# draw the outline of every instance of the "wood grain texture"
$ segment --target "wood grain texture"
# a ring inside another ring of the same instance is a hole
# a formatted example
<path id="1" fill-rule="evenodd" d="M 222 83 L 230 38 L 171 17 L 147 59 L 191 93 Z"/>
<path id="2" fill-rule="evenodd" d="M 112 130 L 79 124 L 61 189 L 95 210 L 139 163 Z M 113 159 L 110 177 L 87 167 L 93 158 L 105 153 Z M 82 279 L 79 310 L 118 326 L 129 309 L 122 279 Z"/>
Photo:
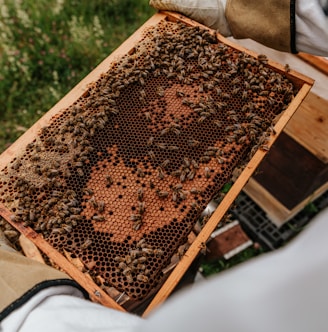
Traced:
<path id="1" fill-rule="evenodd" d="M 307 62 L 319 70 L 327 75 L 328 75 L 328 59 L 327 59 L 323 57 L 313 55 L 305 53 L 299 53 L 298 56 L 303 60 Z"/>
<path id="2" fill-rule="evenodd" d="M 324 163 L 328 163 L 328 111 L 328 101 L 321 98 L 313 93 L 309 93 L 300 107 L 285 128 L 285 132 L 296 141 L 303 146 Z M 327 83 L 328 85 L 328 78 Z"/>

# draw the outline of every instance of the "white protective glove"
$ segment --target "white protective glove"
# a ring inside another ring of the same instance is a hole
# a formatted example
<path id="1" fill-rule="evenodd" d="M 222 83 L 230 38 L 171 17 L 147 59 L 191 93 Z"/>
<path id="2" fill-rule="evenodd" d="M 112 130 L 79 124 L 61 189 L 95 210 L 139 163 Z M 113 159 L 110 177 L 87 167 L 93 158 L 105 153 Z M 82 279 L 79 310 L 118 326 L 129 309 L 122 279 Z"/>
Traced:
<path id="1" fill-rule="evenodd" d="M 225 16 L 225 12 L 227 0 L 150 0 L 149 4 L 155 8 L 159 10 L 164 10 L 180 12 L 182 14 L 190 18 L 211 28 L 219 31 L 222 35 L 226 37 L 231 36 L 231 32 L 226 18 Z"/>

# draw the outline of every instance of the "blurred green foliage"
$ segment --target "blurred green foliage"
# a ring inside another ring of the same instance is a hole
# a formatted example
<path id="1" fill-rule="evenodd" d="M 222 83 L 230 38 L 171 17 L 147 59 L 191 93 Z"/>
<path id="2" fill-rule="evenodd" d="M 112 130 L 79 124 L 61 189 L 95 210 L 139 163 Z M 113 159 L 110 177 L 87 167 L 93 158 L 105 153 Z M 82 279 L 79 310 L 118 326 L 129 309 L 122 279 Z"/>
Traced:
<path id="1" fill-rule="evenodd" d="M 140 26 L 155 12 L 148 4 L 148 0 L 98 0 L 92 1 L 46 0 L 0 0 L 0 152 L 1 152 L 45 113 L 83 78 Z"/>

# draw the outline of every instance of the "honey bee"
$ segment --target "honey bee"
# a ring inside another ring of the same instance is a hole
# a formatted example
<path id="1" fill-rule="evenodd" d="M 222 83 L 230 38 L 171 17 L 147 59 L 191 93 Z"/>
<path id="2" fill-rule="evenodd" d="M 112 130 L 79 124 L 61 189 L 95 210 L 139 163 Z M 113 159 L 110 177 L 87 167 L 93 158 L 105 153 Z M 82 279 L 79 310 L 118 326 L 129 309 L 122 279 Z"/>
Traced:
<path id="1" fill-rule="evenodd" d="M 153 250 L 155 256 L 160 257 L 164 255 L 164 251 L 161 249 L 157 249 L 159 248 L 155 249 L 154 248 L 154 252 Z"/>
<path id="2" fill-rule="evenodd" d="M 63 193 L 62 192 L 57 190 L 53 190 L 51 194 L 53 198 L 54 197 L 62 197 L 63 195 Z"/>
<path id="3" fill-rule="evenodd" d="M 149 112 L 145 112 L 144 114 L 147 121 L 151 122 L 152 118 L 151 120 L 151 113 Z"/>
<path id="4" fill-rule="evenodd" d="M 269 95 L 269 91 L 264 90 L 260 92 L 259 95 L 262 96 L 268 96 Z"/>
<path id="5" fill-rule="evenodd" d="M 94 196 L 92 196 L 91 199 L 88 200 L 88 201 L 93 208 L 96 209 L 98 208 L 98 204 Z"/>
<path id="6" fill-rule="evenodd" d="M 202 123 L 207 119 L 207 116 L 203 116 L 205 115 L 201 116 L 197 119 L 197 122 L 201 124 Z"/>
<path id="7" fill-rule="evenodd" d="M 167 134 L 171 131 L 171 128 L 169 127 L 165 128 L 160 132 L 161 137 L 162 136 L 163 136 Z"/>
<path id="8" fill-rule="evenodd" d="M 142 202 L 143 200 L 144 195 L 144 191 L 143 188 L 139 188 L 137 192 L 137 196 L 139 201 Z"/>
<path id="9" fill-rule="evenodd" d="M 184 157 L 183 160 L 183 165 L 188 168 L 189 166 L 190 168 L 190 160 L 188 158 Z"/>
<path id="10" fill-rule="evenodd" d="M 200 162 L 204 163 L 208 163 L 211 159 L 211 157 L 207 156 L 203 156 L 200 158 Z"/>
<path id="11" fill-rule="evenodd" d="M 41 134 L 44 135 L 48 134 L 49 132 L 49 127 L 47 126 L 45 126 L 41 128 Z"/>
<path id="12" fill-rule="evenodd" d="M 164 143 L 156 143 L 156 146 L 160 148 L 160 149 L 164 149 L 163 150 L 167 148 L 167 145 Z"/>
<path id="13" fill-rule="evenodd" d="M 111 176 L 106 176 L 106 186 L 108 187 L 112 185 L 113 184 L 113 180 L 112 180 Z"/>
<path id="14" fill-rule="evenodd" d="M 267 63 L 268 61 L 268 60 L 267 56 L 263 54 L 259 54 L 257 57 L 258 60 L 263 63 Z"/>
<path id="15" fill-rule="evenodd" d="M 158 178 L 162 180 L 163 178 L 164 180 L 164 172 L 161 166 L 158 166 L 157 169 L 157 174 Z"/>
<path id="16" fill-rule="evenodd" d="M 201 193 L 202 192 L 198 189 L 196 188 L 192 188 L 191 187 L 190 192 L 192 195 L 197 195 Z"/>
<path id="17" fill-rule="evenodd" d="M 179 97 L 184 97 L 185 95 L 186 94 L 182 91 L 178 90 L 176 92 L 176 96 Z"/>
<path id="18" fill-rule="evenodd" d="M 136 245 L 137 248 L 141 248 L 145 246 L 146 244 L 146 240 L 144 239 L 142 239 L 138 241 Z"/>
<path id="19" fill-rule="evenodd" d="M 207 150 L 209 151 L 205 151 L 204 154 L 206 156 L 215 156 L 216 152 L 217 151 L 211 150 Z"/>
<path id="20" fill-rule="evenodd" d="M 242 99 L 245 100 L 248 98 L 248 92 L 247 91 L 243 91 L 242 95 Z"/>
<path id="21" fill-rule="evenodd" d="M 260 145 L 259 149 L 260 147 L 260 150 L 265 151 L 269 151 L 270 147 L 267 145 L 264 144 Z"/>
<path id="22" fill-rule="evenodd" d="M 192 158 L 191 163 L 194 169 L 199 169 L 199 164 L 193 159 Z"/>
<path id="23" fill-rule="evenodd" d="M 100 213 L 104 212 L 105 206 L 105 202 L 103 201 L 98 201 L 98 210 Z"/>
<path id="24" fill-rule="evenodd" d="M 141 282 L 146 283 L 150 280 L 149 279 L 146 275 L 142 274 L 138 274 L 136 278 L 137 278 L 137 280 Z"/>
<path id="25" fill-rule="evenodd" d="M 92 240 L 88 239 L 81 245 L 81 249 L 84 250 L 88 248 L 92 245 Z"/>
<path id="26" fill-rule="evenodd" d="M 182 172 L 181 170 L 174 170 L 176 171 L 172 171 L 171 174 L 172 176 L 176 177 L 180 177 L 180 176 Z"/>
<path id="27" fill-rule="evenodd" d="M 247 142 L 248 140 L 248 139 L 247 135 L 243 135 L 245 136 L 241 136 L 238 140 L 238 143 L 241 144 L 243 144 Z"/>
<path id="28" fill-rule="evenodd" d="M 123 257 L 119 256 L 115 256 L 114 259 L 114 261 L 119 262 L 124 262 L 125 260 Z"/>
<path id="29" fill-rule="evenodd" d="M 51 234 L 61 234 L 65 233 L 64 229 L 60 228 L 54 228 L 51 230 Z"/>
<path id="30" fill-rule="evenodd" d="M 138 202 L 138 211 L 141 216 L 145 211 L 145 203 L 143 202 Z"/>
<path id="31" fill-rule="evenodd" d="M 165 198 L 170 194 L 166 191 L 162 190 L 162 191 L 158 189 L 157 188 L 156 193 L 159 198 Z"/>
<path id="32" fill-rule="evenodd" d="M 227 79 L 231 77 L 231 74 L 229 73 L 222 73 L 221 75 L 223 79 Z"/>
<path id="33" fill-rule="evenodd" d="M 187 175 L 186 170 L 182 170 L 184 171 L 181 171 L 180 177 L 180 181 L 183 182 L 186 180 L 186 173 Z"/>
<path id="34" fill-rule="evenodd" d="M 133 284 L 133 278 L 131 274 L 127 274 L 129 275 L 125 275 L 127 282 L 131 284 L 132 282 Z"/>
<path id="35" fill-rule="evenodd" d="M 213 120 L 213 123 L 219 128 L 223 127 L 222 126 L 222 122 L 218 120 Z"/>
<path id="36" fill-rule="evenodd" d="M 217 96 L 221 96 L 222 94 L 222 90 L 220 88 L 216 87 L 215 90 L 215 92 Z"/>
<path id="37" fill-rule="evenodd" d="M 221 110 L 227 106 L 227 103 L 223 102 L 216 102 L 215 104 L 218 109 Z"/>
<path id="38" fill-rule="evenodd" d="M 145 176 L 145 173 L 144 172 L 141 168 L 137 168 L 137 176 L 138 176 L 142 178 L 146 177 Z"/>
<path id="39" fill-rule="evenodd" d="M 176 128 L 172 127 L 170 129 L 171 133 L 172 131 L 175 135 L 179 136 L 181 132 L 179 132 L 181 131 Z"/>
<path id="40" fill-rule="evenodd" d="M 135 259 L 139 254 L 140 253 L 138 249 L 131 249 L 129 252 L 130 255 L 132 259 Z"/>
<path id="41" fill-rule="evenodd" d="M 141 86 L 144 86 L 145 85 L 145 81 L 143 77 L 139 77 L 139 84 L 140 82 Z"/>
<path id="42" fill-rule="evenodd" d="M 98 221 L 104 221 L 105 219 L 105 217 L 104 216 L 94 215 L 92 218 L 93 220 Z"/>
<path id="43" fill-rule="evenodd" d="M 35 161 L 39 161 L 41 158 L 39 155 L 35 154 L 31 156 L 31 160 L 35 162 Z"/>
<path id="44" fill-rule="evenodd" d="M 136 269 L 140 271 L 144 271 L 146 269 L 146 265 L 144 264 L 139 264 L 141 263 L 137 264 Z"/>
<path id="45" fill-rule="evenodd" d="M 164 168 L 165 168 L 170 164 L 170 160 L 168 159 L 165 160 L 161 163 L 161 167 Z"/>
<path id="46" fill-rule="evenodd" d="M 207 167 L 205 167 L 204 170 L 204 174 L 207 179 L 209 179 L 211 175 L 210 174 L 210 169 Z"/>
<path id="47" fill-rule="evenodd" d="M 158 86 L 156 89 L 156 94 L 161 97 L 163 97 L 165 95 L 165 91 L 163 87 L 162 86 Z"/>
<path id="48" fill-rule="evenodd" d="M 82 177 L 84 176 L 84 173 L 82 169 L 80 168 L 76 168 L 76 171 L 79 176 Z M 58 174 L 58 171 L 57 172 Z"/>
<path id="49" fill-rule="evenodd" d="M 240 90 L 240 88 L 238 87 L 236 88 L 234 88 L 231 93 L 233 94 L 231 95 L 237 95 Z"/>
<path id="50" fill-rule="evenodd" d="M 83 167 L 83 162 L 77 161 L 79 162 L 75 162 L 74 165 L 76 167 Z"/>
<path id="51" fill-rule="evenodd" d="M 179 194 L 179 198 L 182 200 L 185 200 L 187 197 L 188 191 L 182 190 L 181 190 L 177 193 Z"/>
<path id="52" fill-rule="evenodd" d="M 171 145 L 166 148 L 171 151 L 175 151 L 179 150 L 179 147 L 177 146 Z"/>
<path id="53" fill-rule="evenodd" d="M 123 270 L 127 268 L 127 264 L 123 261 L 120 261 L 119 266 L 118 264 L 119 269 Z"/>
<path id="54" fill-rule="evenodd" d="M 55 176 L 59 174 L 59 171 L 56 169 L 49 169 L 47 173 L 48 176 L 51 177 Z M 78 168 L 76 169 L 79 176 L 83 176 L 84 174 L 82 170 L 83 169 Z"/>
<path id="55" fill-rule="evenodd" d="M 177 76 L 177 74 L 173 72 L 169 72 L 166 76 L 168 79 L 173 78 Z"/>
<path id="56" fill-rule="evenodd" d="M 138 231 L 141 227 L 143 223 L 143 222 L 140 218 L 140 220 L 135 221 L 132 228 L 134 229 L 132 230 Z"/>
<path id="57" fill-rule="evenodd" d="M 195 171 L 193 170 L 189 171 L 189 173 L 187 175 L 188 180 L 193 180 L 193 179 L 195 175 Z"/>
<path id="58" fill-rule="evenodd" d="M 236 85 L 236 84 L 240 83 L 240 79 L 237 77 L 238 78 L 234 78 L 231 82 L 232 85 Z"/>
<path id="59" fill-rule="evenodd" d="M 232 96 L 228 93 L 222 93 L 222 98 L 225 99 L 230 99 L 231 97 Z"/>
<path id="60" fill-rule="evenodd" d="M 194 139 L 189 139 L 187 142 L 190 147 L 194 147 L 199 146 L 200 142 Z"/>
<path id="61" fill-rule="evenodd" d="M 148 154 L 150 158 L 154 161 L 156 160 L 156 158 L 155 153 L 151 150 L 147 152 L 149 153 Z"/>
<path id="62" fill-rule="evenodd" d="M 140 214 L 131 214 L 130 219 L 132 221 L 138 221 L 142 219 L 142 215 Z"/>
<path id="63" fill-rule="evenodd" d="M 132 257 L 130 255 L 126 255 L 124 259 L 124 260 L 126 263 L 127 264 L 131 264 L 132 262 Z"/>
<path id="64" fill-rule="evenodd" d="M 67 233 L 71 233 L 73 228 L 71 227 L 73 226 L 64 224 L 63 226 L 62 224 L 62 229 Z"/>
<path id="65" fill-rule="evenodd" d="M 200 205 L 195 201 L 194 200 L 191 204 L 191 206 L 193 209 L 200 210 Z"/>
<path id="66" fill-rule="evenodd" d="M 148 140 L 147 143 L 148 146 L 151 146 L 152 145 L 154 141 L 154 137 L 151 136 Z"/>
<path id="67" fill-rule="evenodd" d="M 128 265 L 122 272 L 122 273 L 124 276 L 131 275 L 132 270 Z"/>
<path id="68" fill-rule="evenodd" d="M 193 102 L 186 98 L 185 97 L 182 101 L 182 104 L 189 106 L 192 106 L 193 104 Z"/>

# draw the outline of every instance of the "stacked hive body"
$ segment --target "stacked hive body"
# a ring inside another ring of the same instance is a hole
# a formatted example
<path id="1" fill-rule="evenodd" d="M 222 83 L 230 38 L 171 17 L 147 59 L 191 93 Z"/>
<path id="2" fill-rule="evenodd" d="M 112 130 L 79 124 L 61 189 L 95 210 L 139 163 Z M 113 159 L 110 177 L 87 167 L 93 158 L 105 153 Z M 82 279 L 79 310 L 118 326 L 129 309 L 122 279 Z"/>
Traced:
<path id="1" fill-rule="evenodd" d="M 117 61 L 71 105 L 58 113 L 39 132 L 20 155 L 13 159 L 1 172 L 0 193 L 2 202 L 14 215 L 13 220 L 40 233 L 58 252 L 66 251 L 80 259 L 94 279 L 106 286 L 114 287 L 136 301 L 142 300 L 161 283 L 163 276 L 162 270 L 169 264 L 172 256 L 185 241 L 201 211 L 226 182 L 230 181 L 234 169 L 244 164 L 258 148 L 265 149 L 273 120 L 287 107 L 300 88 L 286 77 L 269 67 L 265 56 L 254 57 L 218 41 L 212 33 L 199 27 L 189 27 L 181 23 L 163 20 L 146 31 L 141 40 L 124 56 Z"/>

